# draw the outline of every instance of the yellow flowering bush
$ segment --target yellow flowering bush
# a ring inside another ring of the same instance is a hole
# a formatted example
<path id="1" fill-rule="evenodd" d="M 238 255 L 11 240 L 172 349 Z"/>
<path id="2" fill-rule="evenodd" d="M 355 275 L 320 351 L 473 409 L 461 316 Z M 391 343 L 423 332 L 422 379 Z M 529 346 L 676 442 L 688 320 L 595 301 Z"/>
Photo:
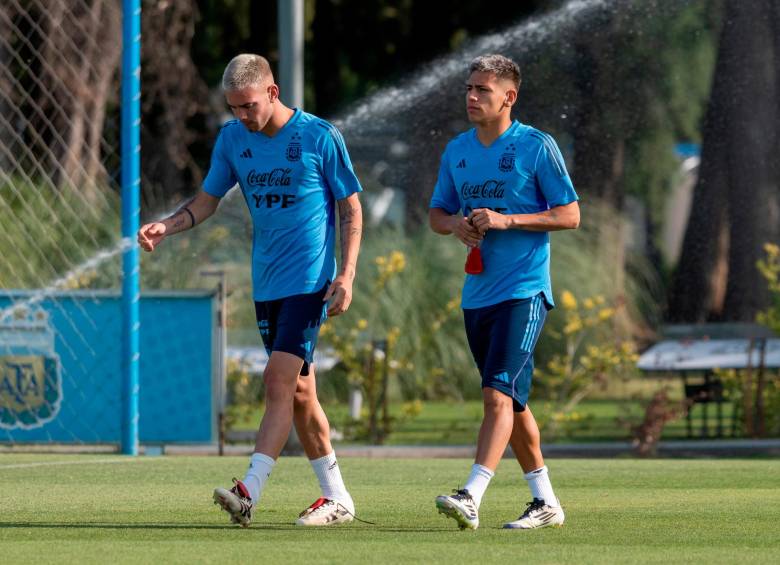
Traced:
<path id="1" fill-rule="evenodd" d="M 758 322 L 768 327 L 780 335 L 780 248 L 777 244 L 768 243 L 764 245 L 766 257 L 757 262 L 757 268 L 767 282 L 769 290 L 772 296 L 772 306 L 766 310 L 758 313 L 757 318 Z"/>
<path id="2" fill-rule="evenodd" d="M 776 373 L 765 369 L 739 370 L 716 370 L 716 374 L 723 384 L 725 394 L 739 409 L 739 424 L 743 435 L 747 437 L 770 437 L 780 435 L 780 382 Z M 765 257 L 757 261 L 756 267 L 766 281 L 771 297 L 771 304 L 767 309 L 758 313 L 756 317 L 757 322 L 766 326 L 776 333 L 780 333 L 780 247 L 773 243 L 766 243 L 764 247 Z"/>
<path id="3" fill-rule="evenodd" d="M 381 255 L 375 258 L 374 262 L 377 267 L 377 274 L 375 282 L 375 289 L 379 291 L 383 290 L 391 278 L 400 273 L 406 268 L 406 256 L 401 252 L 396 250 L 385 256 Z"/>
<path id="4" fill-rule="evenodd" d="M 321 334 L 320 348 L 331 348 L 340 361 L 321 380 L 325 402 L 335 401 L 344 402 L 356 388 L 362 391 L 366 415 L 357 423 L 350 420 L 338 423 L 347 437 L 380 441 L 397 426 L 400 420 L 410 417 L 415 411 L 398 409 L 404 402 L 433 399 L 463 400 L 465 395 L 479 395 L 479 379 L 466 341 L 460 309 L 465 249 L 455 238 L 443 238 L 426 229 L 410 233 L 393 229 L 379 229 L 364 240 L 353 288 L 352 303 L 347 313 L 327 322 L 325 333 Z M 392 416 L 385 417 L 388 401 L 392 401 Z"/>
<path id="5" fill-rule="evenodd" d="M 618 337 L 611 328 L 611 322 L 616 313 L 616 309 L 607 305 L 605 297 L 601 295 L 586 297 L 580 301 L 571 291 L 563 290 L 559 300 L 564 316 L 563 325 L 560 333 L 550 330 L 547 334 L 562 341 L 562 351 L 551 356 L 545 366 L 537 369 L 537 375 L 534 380 L 549 400 L 539 417 L 540 425 L 551 435 L 587 425 L 587 418 L 573 410 L 577 404 L 597 389 L 602 388 L 613 378 L 625 378 L 634 372 L 638 357 L 634 340 Z"/>
<path id="6" fill-rule="evenodd" d="M 354 436 L 365 437 L 375 443 L 382 443 L 391 430 L 392 419 L 389 414 L 387 392 L 388 381 L 399 371 L 414 367 L 410 361 L 398 356 L 396 347 L 401 331 L 399 327 L 380 328 L 376 323 L 378 301 L 373 301 L 367 317 L 358 318 L 353 324 L 342 330 L 343 319 L 335 327 L 327 322 L 321 330 L 321 338 L 333 347 L 346 373 L 348 382 L 362 391 L 367 406 L 364 414 L 367 422 L 352 422 L 346 427 Z M 373 261 L 376 271 L 372 286 L 377 294 L 386 290 L 389 283 L 406 269 L 406 257 L 402 252 L 395 250 L 386 255 L 377 256 Z M 404 413 L 414 414 L 413 410 Z"/>

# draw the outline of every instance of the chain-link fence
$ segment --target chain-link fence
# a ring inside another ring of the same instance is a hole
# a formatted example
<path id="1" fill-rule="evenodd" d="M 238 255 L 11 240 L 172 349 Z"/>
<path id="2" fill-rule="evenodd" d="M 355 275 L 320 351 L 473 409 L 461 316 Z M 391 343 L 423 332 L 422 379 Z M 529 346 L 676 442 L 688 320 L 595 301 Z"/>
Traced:
<path id="1" fill-rule="evenodd" d="M 118 73 L 121 51 L 121 9 L 114 0 L 74 1 L 37 1 L 9 0 L 0 6 L 0 243 L 3 252 L 0 288 L 46 288 L 56 280 L 61 287 L 83 286 L 93 274 L 78 267 L 115 239 L 118 227 L 116 178 L 119 169 L 118 130 Z M 118 272 L 107 273 L 109 279 L 116 279 Z"/>
<path id="2" fill-rule="evenodd" d="M 121 320 L 118 288 L 121 281 L 120 255 L 126 245 L 119 236 L 120 86 L 122 5 L 118 0 L 4 0 L 0 5 L 0 444 L 38 443 L 118 443 L 121 425 Z M 214 296 L 208 293 L 192 293 L 187 296 L 158 296 L 141 307 L 142 324 L 147 328 L 140 345 L 148 344 L 141 360 L 141 438 L 147 441 L 209 440 L 213 437 L 212 375 L 215 315 Z M 189 399 L 179 397 L 177 378 L 194 379 L 196 392 Z M 196 330 L 182 335 L 180 323 Z M 196 367 L 183 368 L 185 355 Z M 202 358 L 192 362 L 193 352 Z"/>

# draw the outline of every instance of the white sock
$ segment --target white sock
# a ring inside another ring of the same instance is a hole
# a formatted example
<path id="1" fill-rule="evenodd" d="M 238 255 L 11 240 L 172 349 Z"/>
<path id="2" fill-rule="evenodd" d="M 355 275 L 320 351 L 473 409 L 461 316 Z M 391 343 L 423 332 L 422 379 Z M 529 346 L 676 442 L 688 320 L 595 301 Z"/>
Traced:
<path id="1" fill-rule="evenodd" d="M 260 498 L 261 493 L 275 463 L 274 459 L 262 453 L 255 453 L 251 456 L 249 467 L 243 482 L 249 491 L 253 503 L 257 504 Z"/>
<path id="2" fill-rule="evenodd" d="M 337 501 L 345 505 L 350 511 L 354 511 L 354 503 L 346 488 L 341 475 L 339 466 L 334 451 L 329 454 L 316 459 L 310 460 L 310 462 L 319 482 L 323 497 L 328 499 Z"/>
<path id="3" fill-rule="evenodd" d="M 477 507 L 479 507 L 484 494 L 494 474 L 490 469 L 482 465 L 475 463 L 472 467 L 470 475 L 464 487 L 471 495 Z"/>
<path id="4" fill-rule="evenodd" d="M 559 503 L 554 493 L 549 477 L 547 467 L 544 466 L 539 469 L 524 474 L 524 478 L 528 483 L 532 497 L 543 500 L 549 506 L 554 507 L 558 507 Z"/>

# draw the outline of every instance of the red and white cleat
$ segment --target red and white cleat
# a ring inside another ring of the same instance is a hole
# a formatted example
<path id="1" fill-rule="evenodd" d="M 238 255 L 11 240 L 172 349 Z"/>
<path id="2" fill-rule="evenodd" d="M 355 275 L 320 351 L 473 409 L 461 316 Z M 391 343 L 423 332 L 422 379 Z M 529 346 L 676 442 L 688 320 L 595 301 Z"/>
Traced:
<path id="1" fill-rule="evenodd" d="M 231 489 L 216 488 L 213 494 L 214 504 L 220 505 L 222 509 L 231 516 L 231 523 L 239 524 L 243 527 L 249 526 L 253 516 L 254 505 L 249 494 L 247 487 L 239 480 L 232 478 L 234 485 Z"/>
<path id="2" fill-rule="evenodd" d="M 338 501 L 323 498 L 319 498 L 305 510 L 300 515 L 296 522 L 296 525 L 307 526 L 328 526 L 343 523 L 353 522 L 354 508 L 350 508 Z"/>

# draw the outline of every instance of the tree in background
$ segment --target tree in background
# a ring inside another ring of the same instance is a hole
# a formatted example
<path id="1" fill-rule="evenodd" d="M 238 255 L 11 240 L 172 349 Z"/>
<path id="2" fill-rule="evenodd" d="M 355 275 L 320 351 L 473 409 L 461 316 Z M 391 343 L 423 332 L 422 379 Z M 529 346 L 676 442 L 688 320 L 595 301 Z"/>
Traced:
<path id="1" fill-rule="evenodd" d="M 768 305 L 768 292 L 756 269 L 765 242 L 777 242 L 780 228 L 780 204 L 776 153 L 778 148 L 777 102 L 780 61 L 780 27 L 778 18 L 779 4 L 768 0 L 747 3 L 729 0 L 726 4 L 718 51 L 716 68 L 703 128 L 702 162 L 680 260 L 669 292 L 669 319 L 681 322 L 698 322 L 710 319 L 753 321 L 757 312 Z"/>
<path id="2" fill-rule="evenodd" d="M 201 166 L 205 161 L 198 147 L 210 142 L 211 134 L 205 127 L 204 121 L 210 112 L 209 90 L 191 56 L 195 26 L 198 16 L 197 8 L 188 0 L 169 0 L 165 2 L 145 2 L 142 11 L 143 25 L 142 59 L 142 147 L 143 194 L 145 211 L 157 212 L 194 191 L 201 183 L 203 178 Z"/>
<path id="3" fill-rule="evenodd" d="M 567 89 L 573 89 L 574 101 L 569 133 L 573 139 L 573 166 L 578 188 L 588 195 L 605 201 L 621 212 L 624 208 L 626 196 L 633 195 L 649 205 L 660 203 L 678 166 L 672 149 L 678 140 L 699 141 L 698 127 L 707 95 L 714 49 L 711 34 L 714 16 L 710 2 L 679 3 L 654 1 L 642 3 L 628 3 L 620 8 L 607 6 L 600 10 L 574 38 L 574 52 L 568 57 L 564 67 L 572 77 L 571 86 L 562 76 L 557 79 Z"/>
<path id="4" fill-rule="evenodd" d="M 120 34 L 120 11 L 113 0 L 84 0 L 80 2 L 14 3 L 0 5 L 0 19 L 4 33 L 2 37 L 4 59 L 0 59 L 7 74 L 2 80 L 3 113 L 9 150 L 13 153 L 14 169 L 28 179 L 37 181 L 44 177 L 58 187 L 76 186 L 91 203 L 96 201 L 111 172 L 104 169 L 101 143 L 108 110 L 116 99 L 113 88 L 122 45 L 116 39 Z M 13 148 L 15 138 L 24 142 L 18 144 L 30 150 L 16 153 Z M 16 57 L 10 57 L 11 52 L 19 53 Z M 6 155 L 6 166 L 11 166 Z"/>
<path id="5" fill-rule="evenodd" d="M 462 2 L 375 0 L 315 0 L 310 46 L 313 81 L 317 86 L 314 102 L 315 111 L 322 115 L 331 115 L 347 108 L 349 104 L 382 86 L 401 80 L 420 64 L 451 52 L 481 34 L 503 28 L 541 9 L 553 5 L 550 1 L 537 0 L 505 4 L 501 10 L 486 9 L 482 2 Z"/>

